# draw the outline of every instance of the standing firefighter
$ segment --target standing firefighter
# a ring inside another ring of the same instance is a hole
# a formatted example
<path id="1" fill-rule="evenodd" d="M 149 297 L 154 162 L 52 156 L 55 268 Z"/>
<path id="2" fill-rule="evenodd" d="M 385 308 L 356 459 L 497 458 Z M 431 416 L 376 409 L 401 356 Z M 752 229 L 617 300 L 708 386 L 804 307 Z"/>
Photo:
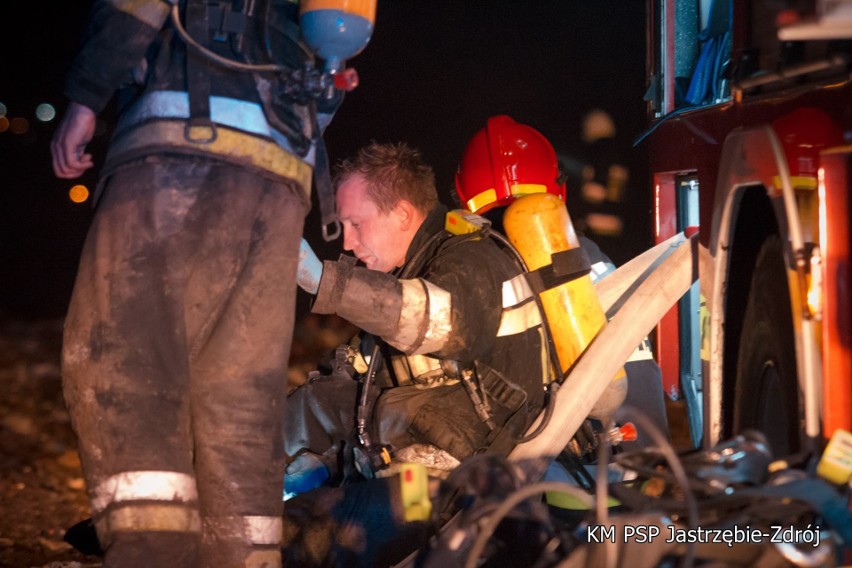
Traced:
<path id="1" fill-rule="evenodd" d="M 325 157 L 319 133 L 341 100 L 338 92 L 324 84 L 311 91 L 309 78 L 328 82 L 332 75 L 314 72 L 311 56 L 299 45 L 296 3 L 282 1 L 221 3 L 105 0 L 95 2 L 84 46 L 74 62 L 65 91 L 71 102 L 52 144 L 55 173 L 62 178 L 75 178 L 94 165 L 84 149 L 93 136 L 96 116 L 118 90 L 120 118 L 97 189 L 97 211 L 84 248 L 66 324 L 63 355 L 64 391 L 75 427 L 99 539 L 105 553 L 105 566 L 208 566 L 225 567 L 280 566 L 283 456 L 281 430 L 286 391 L 286 368 L 293 329 L 299 240 L 308 206 L 313 165 Z"/>

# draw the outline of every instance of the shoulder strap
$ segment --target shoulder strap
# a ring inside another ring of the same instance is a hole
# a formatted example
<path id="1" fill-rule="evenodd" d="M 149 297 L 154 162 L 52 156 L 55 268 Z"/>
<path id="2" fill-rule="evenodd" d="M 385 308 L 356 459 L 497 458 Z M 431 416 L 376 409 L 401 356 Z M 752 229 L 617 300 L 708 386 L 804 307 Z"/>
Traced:
<path id="1" fill-rule="evenodd" d="M 338 238 L 341 233 L 341 225 L 337 217 L 334 194 L 331 178 L 328 155 L 324 140 L 318 122 L 316 108 L 316 103 L 312 102 L 311 107 L 312 128 L 314 135 L 315 153 L 314 184 L 320 208 L 322 234 L 325 241 L 329 242 Z"/>
<path id="2" fill-rule="evenodd" d="M 537 294 L 583 276 L 590 272 L 591 266 L 587 253 L 580 246 L 555 253 L 551 257 L 551 263 L 531 272 L 526 273 L 526 279 L 532 290 Z"/>
<path id="3" fill-rule="evenodd" d="M 211 143 L 217 139 L 217 133 L 216 128 L 210 117 L 210 79 L 207 69 L 207 62 L 203 60 L 203 56 L 195 50 L 186 48 L 186 76 L 189 101 L 189 118 L 185 127 L 184 136 L 187 141 L 199 144 Z M 205 0 L 187 0 L 186 10 L 187 16 L 187 32 L 202 45 L 208 45 L 207 38 L 209 34 L 207 6 Z"/>

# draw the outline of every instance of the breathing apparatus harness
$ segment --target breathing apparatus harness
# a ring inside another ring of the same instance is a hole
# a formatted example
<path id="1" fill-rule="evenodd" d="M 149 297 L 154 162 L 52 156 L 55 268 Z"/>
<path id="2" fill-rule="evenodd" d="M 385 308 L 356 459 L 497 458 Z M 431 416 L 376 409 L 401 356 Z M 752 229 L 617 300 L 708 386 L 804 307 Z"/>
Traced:
<path id="1" fill-rule="evenodd" d="M 302 53 L 303 66 L 297 67 L 283 63 L 255 63 L 228 58 L 214 52 L 195 38 L 207 36 L 209 28 L 215 30 L 214 41 L 230 41 L 232 50 L 246 58 L 246 38 L 252 30 L 263 47 L 265 57 L 273 62 L 269 30 L 271 0 L 245 0 L 238 11 L 232 10 L 234 3 L 223 3 L 216 6 L 208 5 L 205 0 L 186 0 L 187 27 L 181 23 L 179 0 L 167 0 L 171 5 L 170 16 L 172 24 L 178 35 L 192 51 L 186 58 L 190 116 L 185 131 L 187 141 L 199 143 L 213 142 L 217 138 L 216 126 L 210 117 L 210 80 L 206 68 L 194 56 L 199 56 L 223 68 L 252 74 L 265 119 L 272 128 L 283 134 L 298 157 L 305 159 L 314 147 L 314 182 L 320 207 L 323 238 L 327 241 L 335 240 L 341 233 L 340 223 L 336 218 L 327 152 L 321 132 L 317 109 L 318 101 L 335 106 L 341 101 L 343 92 L 354 90 L 358 83 L 357 72 L 350 68 L 334 72 L 314 68 L 312 52 L 300 41 L 298 27 L 286 20 L 284 34 Z M 289 102 L 304 106 L 307 110 L 307 117 L 300 117 L 292 112 L 280 112 L 290 108 Z"/>
<path id="2" fill-rule="evenodd" d="M 504 455 L 516 444 L 532 440 L 544 430 L 553 414 L 554 394 L 564 377 L 556 375 L 559 363 L 549 329 L 543 321 L 542 330 L 545 339 L 542 343 L 550 379 L 545 388 L 546 402 L 542 421 L 534 432 L 518 438 L 506 427 L 512 419 L 523 417 L 520 412 L 527 400 L 527 392 L 495 370 L 481 363 L 467 364 L 458 361 L 441 360 L 441 370 L 444 375 L 461 383 L 478 417 L 489 429 L 485 449 Z M 427 255 L 439 248 L 455 246 L 470 240 L 492 238 L 506 251 L 518 267 L 534 293 L 532 297 L 542 314 L 539 296 L 540 292 L 587 274 L 591 268 L 588 256 L 581 248 L 573 249 L 554 255 L 554 263 L 531 272 L 520 254 L 505 236 L 491 227 L 490 221 L 478 215 L 460 211 L 449 213 L 462 221 L 455 229 L 437 232 L 416 250 L 399 274 L 398 278 L 411 278 L 423 268 Z M 368 430 L 370 415 L 368 394 L 382 359 L 381 347 L 377 341 L 372 347 L 368 369 L 363 376 L 356 414 L 356 429 L 360 446 L 355 449 L 356 463 L 360 472 L 368 478 L 391 463 L 390 447 L 373 443 Z M 502 428 L 496 424 L 489 399 L 496 396 L 512 413 Z"/>
<path id="3" fill-rule="evenodd" d="M 382 359 L 380 346 L 377 341 L 372 348 L 369 365 L 360 386 L 358 405 L 356 411 L 356 429 L 359 445 L 353 449 L 356 467 L 361 474 L 368 478 L 374 477 L 376 471 L 387 468 L 391 462 L 389 447 L 384 445 L 374 443 L 369 433 L 368 422 L 370 417 L 369 404 L 369 394 L 371 386 Z"/>
<path id="4" fill-rule="evenodd" d="M 521 269 L 523 277 L 532 292 L 532 298 L 541 314 L 545 314 L 541 301 L 541 293 L 547 290 L 588 274 L 592 268 L 589 257 L 581 247 L 565 250 L 552 255 L 552 263 L 531 272 L 522 256 L 506 237 L 499 232 L 487 228 L 487 234 L 499 242 L 504 249 L 510 252 L 513 258 Z M 545 340 L 546 360 L 550 362 L 548 370 L 551 377 L 545 388 L 546 403 L 542 420 L 534 431 L 517 440 L 516 443 L 525 443 L 537 437 L 547 426 L 553 413 L 554 408 L 555 394 L 568 373 L 561 374 L 556 370 L 561 368 L 551 331 L 544 318 L 541 325 Z"/>

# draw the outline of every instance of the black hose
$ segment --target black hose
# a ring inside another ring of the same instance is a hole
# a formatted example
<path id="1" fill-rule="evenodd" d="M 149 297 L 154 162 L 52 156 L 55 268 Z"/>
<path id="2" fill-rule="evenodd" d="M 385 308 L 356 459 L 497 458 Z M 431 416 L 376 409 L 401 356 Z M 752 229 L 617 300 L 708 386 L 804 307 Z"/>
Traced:
<path id="1" fill-rule="evenodd" d="M 528 442 L 532 440 L 542 433 L 549 423 L 555 410 L 555 397 L 560 383 L 554 382 L 549 385 L 549 391 L 546 405 L 544 409 L 543 417 L 539 424 L 534 431 L 518 439 L 517 443 L 519 444 Z"/>
<path id="2" fill-rule="evenodd" d="M 377 342 L 373 348 L 370 358 L 370 362 L 365 376 L 362 382 L 358 405 L 356 412 L 356 427 L 359 440 L 369 454 L 372 444 L 369 433 L 367 429 L 369 392 L 374 376 L 378 369 L 378 363 L 381 357 L 380 347 Z"/>

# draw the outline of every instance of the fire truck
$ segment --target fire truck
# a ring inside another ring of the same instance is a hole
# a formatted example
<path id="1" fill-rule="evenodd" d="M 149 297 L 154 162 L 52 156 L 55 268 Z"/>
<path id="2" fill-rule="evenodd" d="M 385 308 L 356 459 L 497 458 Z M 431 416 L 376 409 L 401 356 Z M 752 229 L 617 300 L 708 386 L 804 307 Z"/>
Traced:
<path id="1" fill-rule="evenodd" d="M 682 460 L 659 431 L 645 472 L 657 471 L 663 454 L 681 491 L 675 516 L 694 529 L 715 524 L 735 510 L 733 524 L 751 521 L 729 498 L 739 490 L 766 484 L 782 504 L 803 503 L 818 484 L 800 487 L 788 481 L 805 478 L 807 458 L 821 454 L 817 474 L 839 486 L 848 484 L 852 397 L 852 267 L 850 260 L 850 191 L 852 168 L 852 1 L 741 0 L 648 0 L 648 106 L 650 126 L 637 142 L 646 145 L 653 189 L 655 246 L 629 261 L 594 286 L 608 321 L 568 370 L 565 380 L 553 394 L 552 409 L 507 456 L 527 485 L 507 497 L 483 501 L 482 510 L 497 511 L 486 521 L 467 510 L 443 525 L 436 547 L 441 561 L 466 556 L 466 566 L 474 566 L 502 519 L 516 504 L 540 492 L 569 491 L 542 479 L 553 457 L 565 448 L 609 382 L 648 330 L 656 326 L 655 343 L 667 393 L 686 400 L 693 445 L 706 451 L 684 453 Z M 847 516 L 832 526 L 845 536 L 824 540 L 822 549 L 797 539 L 775 545 L 767 539 L 752 547 L 743 540 L 713 547 L 661 550 L 649 535 L 643 547 L 619 546 L 615 532 L 598 540 L 590 530 L 611 522 L 623 527 L 643 526 L 656 535 L 671 529 L 672 515 L 655 512 L 660 502 L 637 500 L 635 515 L 607 514 L 607 470 L 599 468 L 594 503 L 580 492 L 570 492 L 583 508 L 595 509 L 596 522 L 589 521 L 586 541 L 553 564 L 563 566 L 622 564 L 668 565 L 680 553 L 685 566 L 708 561 L 715 565 L 833 565 L 836 542 L 852 543 Z M 776 510 L 764 516 L 766 504 L 756 493 L 742 493 L 753 500 L 755 523 L 786 518 Z M 832 493 L 831 510 L 846 511 L 847 493 Z M 622 408 L 637 419 L 637 428 L 655 429 L 639 410 Z M 681 462 L 690 461 L 700 491 L 696 492 Z M 767 481 L 771 462 L 773 470 L 798 469 Z M 514 548 L 528 550 L 530 538 L 524 533 Z M 415 566 L 413 554 L 400 566 Z M 514 550 L 511 543 L 498 554 Z M 830 451 L 840 439 L 840 451 Z"/>
<path id="2" fill-rule="evenodd" d="M 779 456 L 819 446 L 838 429 L 852 430 L 852 263 L 850 259 L 850 188 L 852 184 L 852 4 L 848 0 L 813 2 L 750 0 L 650 0 L 647 18 L 649 128 L 638 142 L 647 145 L 653 192 L 655 237 L 658 243 L 681 231 L 698 231 L 698 281 L 657 326 L 656 347 L 668 394 L 686 401 L 693 444 L 707 447 L 746 429 L 761 430 Z"/>

